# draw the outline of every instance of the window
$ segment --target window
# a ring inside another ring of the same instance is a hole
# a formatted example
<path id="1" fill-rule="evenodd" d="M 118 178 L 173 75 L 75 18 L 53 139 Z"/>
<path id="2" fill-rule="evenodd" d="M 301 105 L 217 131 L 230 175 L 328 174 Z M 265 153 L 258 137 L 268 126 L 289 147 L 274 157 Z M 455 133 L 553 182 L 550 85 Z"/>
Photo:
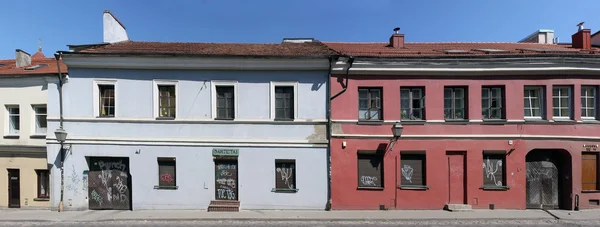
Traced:
<path id="1" fill-rule="evenodd" d="M 524 118 L 542 118 L 543 108 L 543 87 L 527 87 L 527 85 L 524 89 Z"/>
<path id="2" fill-rule="evenodd" d="M 175 118 L 176 116 L 176 98 L 175 85 L 158 85 L 159 99 L 159 117 L 162 118 Z"/>
<path id="3" fill-rule="evenodd" d="M 49 171 L 47 170 L 36 170 L 37 178 L 37 198 L 49 198 L 50 193 L 49 192 Z"/>
<path id="4" fill-rule="evenodd" d="M 9 124 L 9 129 L 8 134 L 11 135 L 19 135 L 20 127 L 20 111 L 18 106 L 9 106 L 5 107 L 7 108 L 9 119 L 8 118 Z"/>
<path id="5" fill-rule="evenodd" d="M 359 120 L 383 120 L 382 115 L 382 88 L 359 88 Z"/>
<path id="6" fill-rule="evenodd" d="M 217 119 L 235 119 L 234 96 L 234 86 L 216 86 L 217 100 L 217 106 L 216 104 L 217 112 Z"/>
<path id="7" fill-rule="evenodd" d="M 159 187 L 169 188 L 170 187 L 176 187 L 176 162 L 175 158 L 158 158 L 159 174 Z"/>
<path id="8" fill-rule="evenodd" d="M 582 86 L 581 91 L 581 115 L 582 119 L 595 119 L 596 117 L 596 98 L 597 92 L 596 87 L 592 86 Z"/>
<path id="9" fill-rule="evenodd" d="M 503 154 L 492 152 L 488 152 L 484 151 L 483 156 L 483 187 L 499 187 L 506 186 L 505 175 L 506 166 L 505 165 L 505 154 Z"/>
<path id="10" fill-rule="evenodd" d="M 570 110 L 571 96 L 571 88 L 566 86 L 554 86 L 553 89 L 553 118 L 570 118 L 571 108 Z"/>
<path id="11" fill-rule="evenodd" d="M 504 92 L 504 87 L 482 87 L 482 119 L 502 119 L 504 116 L 503 102 Z"/>
<path id="12" fill-rule="evenodd" d="M 112 85 L 98 85 L 99 95 L 100 100 L 99 101 L 99 109 L 100 111 L 99 116 L 102 117 L 114 117 L 115 115 L 115 90 L 114 85 L 110 84 Z"/>
<path id="13" fill-rule="evenodd" d="M 358 187 L 369 188 L 383 188 L 383 156 L 380 152 L 372 151 L 358 151 Z"/>
<path id="14" fill-rule="evenodd" d="M 467 89 L 460 87 L 444 87 L 444 118 L 447 120 L 460 120 L 467 119 L 467 113 L 465 103 L 465 97 L 467 97 L 465 90 Z"/>
<path id="15" fill-rule="evenodd" d="M 401 154 L 400 156 L 401 162 L 400 160 L 401 172 L 401 186 L 425 186 L 426 184 L 425 175 L 426 177 L 425 162 L 425 154 Z"/>
<path id="16" fill-rule="evenodd" d="M 294 119 L 294 87 L 290 86 L 275 86 L 275 119 L 285 119 L 289 120 Z"/>
<path id="17" fill-rule="evenodd" d="M 598 172 L 597 168 L 598 162 L 598 153 L 588 152 L 582 152 L 582 191 L 596 190 L 600 190 L 598 186 Z"/>
<path id="18" fill-rule="evenodd" d="M 37 106 L 33 106 L 33 109 L 35 113 L 35 134 L 42 135 L 46 134 L 47 130 L 47 109 L 46 105 L 41 105 Z"/>
<path id="19" fill-rule="evenodd" d="M 424 88 L 400 88 L 401 94 L 400 93 L 401 98 L 401 120 L 424 120 L 425 101 Z"/>
<path id="20" fill-rule="evenodd" d="M 295 160 L 275 160 L 275 190 L 293 190 L 297 189 L 296 186 L 296 169 Z"/>

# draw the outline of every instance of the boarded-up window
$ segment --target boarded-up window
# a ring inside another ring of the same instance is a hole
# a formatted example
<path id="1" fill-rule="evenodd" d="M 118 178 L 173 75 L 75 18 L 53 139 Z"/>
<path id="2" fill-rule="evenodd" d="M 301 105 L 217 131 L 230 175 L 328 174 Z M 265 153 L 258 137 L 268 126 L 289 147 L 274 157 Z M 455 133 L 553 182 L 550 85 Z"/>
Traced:
<path id="1" fill-rule="evenodd" d="M 172 187 L 176 186 L 176 162 L 175 158 L 160 158 L 158 159 L 159 171 L 159 186 L 163 187 Z"/>
<path id="2" fill-rule="evenodd" d="M 598 176 L 597 171 L 598 157 L 598 153 L 582 153 L 582 190 L 586 191 L 587 190 L 598 190 Z"/>
<path id="3" fill-rule="evenodd" d="M 275 160 L 275 171 L 276 169 L 275 178 L 275 185 L 276 189 L 296 189 L 296 167 L 295 160 Z"/>
<path id="4" fill-rule="evenodd" d="M 401 157 L 400 167 L 401 165 L 401 185 L 422 186 L 426 185 L 425 176 L 426 176 L 425 165 L 425 154 L 401 154 L 400 159 Z"/>
<path id="5" fill-rule="evenodd" d="M 505 175 L 506 166 L 505 165 L 505 154 L 492 153 L 488 153 L 484 152 L 483 157 L 483 186 L 494 187 L 506 186 Z"/>
<path id="6" fill-rule="evenodd" d="M 217 97 L 217 106 L 216 104 L 217 112 L 217 119 L 234 119 L 235 115 L 234 113 L 235 109 L 234 104 L 234 86 L 218 86 L 216 87 Z"/>
<path id="7" fill-rule="evenodd" d="M 358 156 L 358 187 L 370 187 L 383 188 L 383 155 L 377 152 L 373 151 L 359 151 Z"/>

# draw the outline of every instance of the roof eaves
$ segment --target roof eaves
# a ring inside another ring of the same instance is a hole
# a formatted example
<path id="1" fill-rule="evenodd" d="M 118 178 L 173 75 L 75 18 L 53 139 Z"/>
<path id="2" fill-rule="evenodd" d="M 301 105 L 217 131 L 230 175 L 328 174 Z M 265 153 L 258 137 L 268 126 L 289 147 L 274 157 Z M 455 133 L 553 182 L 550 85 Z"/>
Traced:
<path id="1" fill-rule="evenodd" d="M 80 52 L 62 51 L 58 51 L 65 55 L 76 55 L 99 56 L 109 56 L 120 57 L 133 56 L 156 57 L 162 57 L 166 56 L 177 57 L 202 57 L 225 58 L 263 58 L 268 59 L 272 58 L 301 59 L 318 59 L 327 58 L 334 54 L 313 55 L 315 56 L 307 55 L 228 55 L 206 54 L 191 54 L 169 53 L 150 53 L 128 52 L 99 53 L 91 52 Z"/>

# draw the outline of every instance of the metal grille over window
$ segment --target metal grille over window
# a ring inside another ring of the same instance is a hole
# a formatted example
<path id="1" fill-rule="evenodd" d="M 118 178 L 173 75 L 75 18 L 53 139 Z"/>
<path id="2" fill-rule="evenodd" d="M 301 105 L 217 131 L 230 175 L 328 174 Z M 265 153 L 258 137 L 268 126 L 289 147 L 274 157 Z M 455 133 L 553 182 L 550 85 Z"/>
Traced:
<path id="1" fill-rule="evenodd" d="M 100 113 L 99 115 L 103 117 L 114 117 L 115 115 L 115 94 L 114 85 L 99 85 L 98 88 L 99 88 L 100 96 L 100 103 L 99 101 L 100 109 Z"/>
<path id="2" fill-rule="evenodd" d="M 175 86 L 173 85 L 158 85 L 159 95 L 159 117 L 171 118 L 175 118 L 176 116 L 176 101 Z"/>
<path id="3" fill-rule="evenodd" d="M 505 154 L 489 154 L 483 153 L 483 186 L 495 187 L 506 186 L 505 177 Z"/>
<path id="4" fill-rule="evenodd" d="M 218 86 L 216 87 L 217 97 L 217 118 L 220 119 L 234 119 L 234 110 L 235 112 L 234 103 L 234 86 Z"/>
<path id="5" fill-rule="evenodd" d="M 400 96 L 401 96 L 401 120 L 424 120 L 425 101 L 424 88 L 402 88 Z"/>
<path id="6" fill-rule="evenodd" d="M 570 118 L 570 87 L 553 87 L 553 117 L 556 118 Z"/>
<path id="7" fill-rule="evenodd" d="M 582 190 L 586 191 L 595 190 L 599 190 L 598 183 L 598 174 L 597 170 L 598 158 L 598 153 L 582 153 Z"/>
<path id="8" fill-rule="evenodd" d="M 527 118 L 541 118 L 543 98 L 542 88 L 540 87 L 525 87 L 524 92 L 524 117 Z"/>
<path id="9" fill-rule="evenodd" d="M 9 117 L 9 135 L 18 135 L 20 131 L 20 110 L 18 106 L 7 106 L 8 113 Z"/>
<path id="10" fill-rule="evenodd" d="M 38 187 L 37 190 L 38 194 L 37 198 L 49 198 L 49 171 L 47 170 L 36 170 L 37 176 Z"/>
<path id="11" fill-rule="evenodd" d="M 581 115 L 582 119 L 595 119 L 596 117 L 596 106 L 597 102 L 596 99 L 597 91 L 596 87 L 592 86 L 582 86 L 581 91 Z"/>
<path id="12" fill-rule="evenodd" d="M 47 130 L 47 109 L 46 105 L 42 105 L 44 106 L 34 106 L 35 118 L 35 126 L 36 124 L 35 133 L 38 134 L 46 134 Z"/>
<path id="13" fill-rule="evenodd" d="M 381 96 L 382 90 L 379 88 L 360 88 L 359 91 L 359 120 L 382 120 L 382 103 Z"/>
<path id="14" fill-rule="evenodd" d="M 369 153 L 370 152 L 360 153 L 359 151 L 358 158 L 358 187 L 368 187 L 383 188 L 383 155 L 379 154 L 375 152 Z"/>
<path id="15" fill-rule="evenodd" d="M 164 187 L 172 187 L 176 186 L 176 162 L 175 158 L 160 158 L 158 159 L 159 171 L 159 186 Z"/>
<path id="16" fill-rule="evenodd" d="M 425 154 L 400 154 L 401 161 L 400 162 L 401 170 L 400 168 L 401 174 L 401 186 L 426 186 L 425 174 L 426 176 L 425 165 Z"/>
<path id="17" fill-rule="evenodd" d="M 444 118 L 452 120 L 461 120 L 466 119 L 465 102 L 465 88 L 448 87 L 444 89 Z"/>
<path id="18" fill-rule="evenodd" d="M 275 119 L 294 119 L 294 88 L 290 86 L 276 86 L 275 89 Z"/>
<path id="19" fill-rule="evenodd" d="M 276 189 L 284 189 L 282 190 L 296 189 L 296 167 L 295 160 L 275 160 L 275 171 L 276 169 L 275 178 L 275 185 Z"/>
<path id="20" fill-rule="evenodd" d="M 503 119 L 503 103 L 504 89 L 500 87 L 483 87 L 482 90 L 482 119 Z"/>

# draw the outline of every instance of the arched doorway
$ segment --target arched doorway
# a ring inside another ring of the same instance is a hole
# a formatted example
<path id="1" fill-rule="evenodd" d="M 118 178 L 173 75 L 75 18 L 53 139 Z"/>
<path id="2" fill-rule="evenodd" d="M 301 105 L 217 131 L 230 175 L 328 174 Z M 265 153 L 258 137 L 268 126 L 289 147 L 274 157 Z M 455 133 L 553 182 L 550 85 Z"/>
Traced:
<path id="1" fill-rule="evenodd" d="M 534 149 L 527 154 L 526 159 L 526 207 L 529 209 L 571 209 L 571 200 L 570 196 L 571 190 L 571 157 L 568 151 L 560 149 Z"/>

